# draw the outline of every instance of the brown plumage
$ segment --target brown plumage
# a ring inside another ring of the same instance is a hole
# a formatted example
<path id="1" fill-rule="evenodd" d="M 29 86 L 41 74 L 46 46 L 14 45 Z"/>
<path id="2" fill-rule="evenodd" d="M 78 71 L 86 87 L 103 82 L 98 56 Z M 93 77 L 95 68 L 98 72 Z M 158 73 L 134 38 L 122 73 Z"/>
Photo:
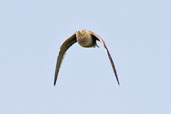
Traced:
<path id="1" fill-rule="evenodd" d="M 120 85 L 116 70 L 114 63 L 107 47 L 105 43 L 102 38 L 101 38 L 97 35 L 91 31 L 87 30 L 77 30 L 75 33 L 64 41 L 61 46 L 59 52 L 57 59 L 56 68 L 55 72 L 54 85 L 56 84 L 57 79 L 61 63 L 62 63 L 62 60 L 65 53 L 70 46 L 77 42 L 83 47 L 93 47 L 97 46 L 98 47 L 96 43 L 96 41 L 100 41 L 103 45 L 106 50 L 110 61 L 115 75 L 117 81 L 119 85 Z"/>

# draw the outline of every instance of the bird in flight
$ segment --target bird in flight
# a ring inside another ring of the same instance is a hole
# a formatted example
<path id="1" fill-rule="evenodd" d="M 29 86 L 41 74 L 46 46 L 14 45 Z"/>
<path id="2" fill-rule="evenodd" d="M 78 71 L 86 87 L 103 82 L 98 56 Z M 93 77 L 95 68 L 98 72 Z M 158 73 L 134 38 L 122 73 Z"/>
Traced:
<path id="1" fill-rule="evenodd" d="M 57 59 L 55 74 L 54 81 L 54 86 L 55 86 L 58 76 L 59 71 L 62 61 L 63 58 L 65 53 L 69 47 L 73 45 L 73 44 L 77 42 L 83 47 L 94 47 L 98 46 L 96 43 L 96 41 L 100 41 L 106 50 L 111 64 L 116 78 L 118 85 L 120 85 L 116 70 L 114 63 L 107 47 L 105 43 L 101 37 L 100 37 L 96 34 L 91 31 L 82 29 L 81 29 L 79 30 L 78 30 L 71 36 L 65 40 L 64 41 L 61 46 L 59 52 Z"/>

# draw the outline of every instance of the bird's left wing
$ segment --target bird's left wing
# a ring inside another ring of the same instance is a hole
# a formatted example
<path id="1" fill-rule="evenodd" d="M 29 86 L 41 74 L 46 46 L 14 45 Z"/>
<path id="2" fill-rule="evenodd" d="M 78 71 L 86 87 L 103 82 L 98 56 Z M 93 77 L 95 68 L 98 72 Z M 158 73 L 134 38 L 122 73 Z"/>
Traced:
<path id="1" fill-rule="evenodd" d="M 62 61 L 63 58 L 65 53 L 70 46 L 76 42 L 76 35 L 74 32 L 74 34 L 65 40 L 62 44 L 60 48 L 59 53 L 57 59 L 56 67 L 54 81 L 54 87 L 55 85 L 57 80 L 58 74 Z"/>
<path id="2" fill-rule="evenodd" d="M 110 61 L 115 75 L 116 79 L 118 83 L 119 86 L 120 84 L 117 73 L 114 63 L 108 49 L 105 43 L 101 37 L 100 37 L 96 34 L 91 31 L 90 32 L 92 36 L 92 37 L 101 42 L 106 50 Z"/>

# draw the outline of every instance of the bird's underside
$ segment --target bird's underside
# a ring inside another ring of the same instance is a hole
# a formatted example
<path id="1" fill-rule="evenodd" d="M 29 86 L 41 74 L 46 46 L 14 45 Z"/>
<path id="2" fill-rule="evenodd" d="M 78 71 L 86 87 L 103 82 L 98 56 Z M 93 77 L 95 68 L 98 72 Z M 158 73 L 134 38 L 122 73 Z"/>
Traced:
<path id="1" fill-rule="evenodd" d="M 106 50 L 110 61 L 118 84 L 120 84 L 119 81 L 116 70 L 114 63 L 107 47 L 105 43 L 102 38 L 101 38 L 97 35 L 91 31 L 87 30 L 79 30 L 77 31 L 71 36 L 65 40 L 64 41 L 61 46 L 59 52 L 57 59 L 56 68 L 55 72 L 54 85 L 55 85 L 57 80 L 59 71 L 62 61 L 64 55 L 68 48 L 73 45 L 73 44 L 77 42 L 83 47 L 93 47 L 97 46 L 96 41 L 97 41 L 101 42 Z"/>

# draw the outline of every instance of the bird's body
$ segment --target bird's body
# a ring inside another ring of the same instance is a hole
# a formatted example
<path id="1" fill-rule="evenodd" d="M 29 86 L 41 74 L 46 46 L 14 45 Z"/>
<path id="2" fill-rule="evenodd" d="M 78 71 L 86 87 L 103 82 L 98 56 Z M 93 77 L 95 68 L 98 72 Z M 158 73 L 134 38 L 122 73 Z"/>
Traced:
<path id="1" fill-rule="evenodd" d="M 118 83 L 119 85 L 119 80 L 117 74 L 114 64 L 114 63 L 110 54 L 105 43 L 102 38 L 101 38 L 97 35 L 91 31 L 82 29 L 78 30 L 71 36 L 64 41 L 61 46 L 60 49 L 57 60 L 55 75 L 54 84 L 55 85 L 57 80 L 58 74 L 62 60 L 65 53 L 70 46 L 77 42 L 78 42 L 80 46 L 85 47 L 93 47 L 97 46 L 98 47 L 96 43 L 96 41 L 100 41 L 103 45 L 106 50 L 110 61 L 115 75 Z"/>
<path id="2" fill-rule="evenodd" d="M 93 42 L 93 39 L 90 33 L 90 31 L 82 30 L 78 30 L 76 33 L 76 37 L 77 41 L 81 46 L 86 47 L 91 47 L 95 45 L 94 43 L 96 42 Z"/>

